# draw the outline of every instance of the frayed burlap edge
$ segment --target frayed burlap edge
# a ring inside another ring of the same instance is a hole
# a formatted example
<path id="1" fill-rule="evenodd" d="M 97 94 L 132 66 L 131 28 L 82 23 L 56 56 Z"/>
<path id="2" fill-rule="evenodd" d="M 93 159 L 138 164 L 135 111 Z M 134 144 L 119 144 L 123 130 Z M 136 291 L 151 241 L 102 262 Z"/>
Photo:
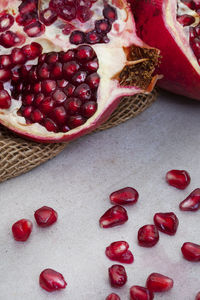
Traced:
<path id="1" fill-rule="evenodd" d="M 10 178 L 15 177 L 19 175 L 27 172 L 37 166 L 50 159 L 54 157 L 64 149 L 67 145 L 67 143 L 51 144 L 41 144 L 29 141 L 21 138 L 17 136 L 5 128 L 0 125 L 0 183 Z M 155 91 L 147 95 L 143 94 L 136 95 L 133 97 L 129 97 L 123 98 L 118 107 L 107 121 L 98 128 L 95 132 L 104 130 L 118 125 L 121 123 L 126 121 L 142 112 L 154 102 L 156 98 L 156 93 Z"/>

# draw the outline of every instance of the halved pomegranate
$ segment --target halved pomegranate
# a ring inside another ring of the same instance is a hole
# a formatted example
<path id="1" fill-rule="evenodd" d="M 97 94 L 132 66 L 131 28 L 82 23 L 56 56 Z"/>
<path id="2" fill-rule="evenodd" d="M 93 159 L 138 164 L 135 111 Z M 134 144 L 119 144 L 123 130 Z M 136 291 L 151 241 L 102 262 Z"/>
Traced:
<path id="1" fill-rule="evenodd" d="M 4 66 L 0 70 L 0 80 L 3 84 L 0 96 L 0 123 L 21 135 L 37 141 L 48 142 L 68 141 L 90 132 L 106 120 L 117 106 L 123 96 L 131 96 L 138 93 L 151 91 L 158 77 L 153 75 L 155 67 L 158 61 L 159 51 L 149 47 L 138 38 L 135 31 L 135 23 L 128 4 L 125 0 L 91 1 L 42 0 L 42 1 L 33 0 L 27 1 L 9 0 L 5 3 L 11 2 L 10 8 L 7 13 L 11 15 L 17 15 L 16 20 L 10 31 L 3 32 L 0 36 L 0 61 L 4 61 Z M 0 5 L 0 10 L 5 10 L 10 5 L 4 6 L 4 0 Z"/>
<path id="2" fill-rule="evenodd" d="M 200 100 L 200 27 L 199 0 L 156 0 L 152 1 L 140 0 L 129 0 L 133 5 L 133 11 L 136 17 L 137 31 L 138 35 L 146 42 L 152 46 L 157 47 L 161 50 L 162 61 L 159 67 L 159 70 L 164 76 L 162 80 L 158 82 L 158 85 L 163 88 L 178 94 Z"/>

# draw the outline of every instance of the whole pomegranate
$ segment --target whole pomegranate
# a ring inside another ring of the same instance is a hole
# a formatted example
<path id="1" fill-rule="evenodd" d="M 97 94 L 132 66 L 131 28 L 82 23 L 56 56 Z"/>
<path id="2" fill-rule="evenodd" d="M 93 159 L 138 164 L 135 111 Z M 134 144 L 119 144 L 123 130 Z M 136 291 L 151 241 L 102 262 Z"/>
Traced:
<path id="1" fill-rule="evenodd" d="M 54 142 L 71 140 L 89 132 L 106 120 L 117 106 L 123 96 L 129 96 L 146 91 L 151 91 L 157 79 L 153 74 L 160 52 L 147 46 L 136 36 L 134 20 L 129 6 L 125 0 L 86 0 L 82 1 L 54 0 L 46 1 L 30 0 L 26 1 L 18 0 L 7 0 L 0 3 L 0 123 L 21 135 L 42 142 Z"/>
<path id="2" fill-rule="evenodd" d="M 142 0 L 129 0 L 132 4 L 137 26 L 137 33 L 145 42 L 154 47 L 158 47 L 161 51 L 161 55 L 162 59 L 159 68 L 159 72 L 165 76 L 158 82 L 159 86 L 172 92 L 199 100 L 200 100 L 200 23 L 200 13 L 199 15 L 200 3 L 198 0 L 154 0 L 150 1 Z"/>

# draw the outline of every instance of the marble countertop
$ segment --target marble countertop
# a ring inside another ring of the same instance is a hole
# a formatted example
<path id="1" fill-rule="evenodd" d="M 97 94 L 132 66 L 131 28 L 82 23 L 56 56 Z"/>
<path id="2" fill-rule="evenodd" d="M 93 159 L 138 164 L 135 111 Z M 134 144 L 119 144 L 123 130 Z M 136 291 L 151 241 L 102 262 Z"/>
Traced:
<path id="1" fill-rule="evenodd" d="M 200 212 L 192 213 L 179 211 L 178 204 L 195 188 L 200 187 L 200 103 L 163 92 L 156 103 L 136 118 L 109 130 L 84 137 L 70 144 L 59 156 L 26 174 L 19 177 L 0 184 L 0 201 L 1 205 L 0 232 L 0 300 L 62 300 L 66 299 L 75 300 L 104 300 L 108 294 L 114 291 L 118 293 L 122 300 L 128 299 L 129 287 L 133 285 L 144 285 L 147 277 L 152 272 L 164 273 L 174 279 L 174 288 L 169 292 L 162 295 L 156 295 L 154 299 L 175 300 L 193 300 L 200 289 L 200 270 L 199 263 L 191 263 L 183 259 L 180 250 L 183 243 L 187 241 L 199 243 L 200 229 L 199 222 Z M 128 208 L 129 221 L 121 226 L 108 229 L 101 229 L 98 224 L 99 217 L 111 206 L 108 199 L 110 192 L 126 186 L 131 186 L 137 189 L 140 195 L 138 203 L 134 206 Z M 135 263 L 126 266 L 128 281 L 124 287 L 118 290 L 112 289 L 108 282 L 107 268 L 114 263 L 108 260 L 104 253 L 105 247 L 116 240 L 125 240 L 129 243 L 135 257 Z M 174 211 L 179 218 L 180 224 L 176 235 L 171 237 L 161 233 L 159 242 L 155 247 L 148 249 L 137 246 L 137 232 L 140 227 L 146 224 L 152 223 L 154 213 Z M 18 243 L 13 240 L 11 233 L 11 225 L 16 221 L 24 217 L 29 218 L 34 222 L 33 212 L 44 204 L 53 207 L 59 214 L 59 221 L 50 228 L 40 229 L 35 225 L 31 236 L 26 243 Z M 41 271 L 48 267 L 57 270 L 63 274 L 68 284 L 65 290 L 50 294 L 41 289 L 38 284 L 38 278 Z M 181 191 L 167 185 L 164 179 L 166 171 L 173 169 L 187 169 L 191 176 L 191 184 L 186 190 Z"/>

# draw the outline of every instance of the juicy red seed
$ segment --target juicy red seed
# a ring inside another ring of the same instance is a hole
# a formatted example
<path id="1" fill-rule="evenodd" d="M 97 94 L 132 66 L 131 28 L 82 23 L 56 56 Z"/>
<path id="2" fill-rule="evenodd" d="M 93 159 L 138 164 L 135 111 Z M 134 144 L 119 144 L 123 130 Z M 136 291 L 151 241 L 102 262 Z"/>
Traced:
<path id="1" fill-rule="evenodd" d="M 95 59 L 91 61 L 90 61 L 85 64 L 85 68 L 90 72 L 96 72 L 97 71 L 99 67 L 98 61 L 99 60 Z"/>
<path id="2" fill-rule="evenodd" d="M 70 84 L 66 84 L 68 85 L 64 88 L 64 91 L 67 97 L 71 97 L 73 94 L 75 90 L 75 86 L 69 83 Z"/>
<path id="3" fill-rule="evenodd" d="M 78 71 L 72 78 L 73 83 L 77 85 L 85 82 L 87 75 L 87 73 L 83 71 Z"/>
<path id="4" fill-rule="evenodd" d="M 18 69 L 20 73 L 21 77 L 22 76 L 25 80 L 29 74 L 29 70 L 30 71 L 32 67 L 27 65 L 24 65 L 22 66 Z"/>
<path id="5" fill-rule="evenodd" d="M 24 27 L 24 30 L 26 34 L 30 37 L 38 37 L 42 35 L 45 31 L 45 26 L 38 21 L 37 21 L 33 23 L 31 23 L 28 25 Z"/>
<path id="6" fill-rule="evenodd" d="M 95 22 L 95 28 L 98 33 L 104 34 L 108 33 L 111 29 L 111 25 L 109 21 L 110 20 L 104 19 L 96 21 Z"/>
<path id="7" fill-rule="evenodd" d="M 13 236 L 16 241 L 20 241 L 22 242 L 26 241 L 29 237 L 32 231 L 32 222 L 30 220 L 26 219 L 21 219 L 12 225 L 12 230 Z"/>
<path id="8" fill-rule="evenodd" d="M 10 48 L 20 43 L 20 39 L 14 32 L 10 31 L 6 31 L 6 32 L 0 35 L 0 43 L 3 47 L 8 48 Z"/>
<path id="9" fill-rule="evenodd" d="M 66 99 L 67 98 L 65 94 L 62 90 L 58 89 L 53 93 L 53 96 L 52 94 L 53 99 L 57 102 L 56 103 L 60 104 L 64 102 Z"/>
<path id="10" fill-rule="evenodd" d="M 51 68 L 51 78 L 54 79 L 61 79 L 63 74 L 62 69 L 62 64 L 58 62 L 54 64 L 53 65 Z"/>
<path id="11" fill-rule="evenodd" d="M 80 110 L 82 102 L 77 98 L 69 98 L 66 103 L 65 106 L 65 107 L 67 111 L 70 115 L 74 115 L 80 113 Z"/>
<path id="12" fill-rule="evenodd" d="M 9 29 L 14 23 L 14 19 L 12 15 L 9 14 L 5 14 L 1 16 L 0 19 L 0 32 L 3 32 Z"/>
<path id="13" fill-rule="evenodd" d="M 56 123 L 52 120 L 48 118 L 46 118 L 43 123 L 46 129 L 51 132 L 56 132 L 54 133 L 58 132 L 58 128 Z"/>
<path id="14" fill-rule="evenodd" d="M 172 170 L 168 172 L 167 172 L 166 176 L 166 180 L 168 184 L 175 187 L 179 189 L 185 189 L 190 183 L 190 176 L 188 172 L 184 170 Z"/>
<path id="15" fill-rule="evenodd" d="M 64 124 L 65 122 L 66 124 L 67 116 L 66 112 L 63 106 L 58 106 L 60 107 L 57 107 L 53 110 L 52 115 L 52 117 L 55 121 L 57 123 L 60 125 Z"/>
<path id="16" fill-rule="evenodd" d="M 41 79 L 48 79 L 50 76 L 50 71 L 48 65 L 45 63 L 44 63 L 38 67 L 38 75 L 40 78 Z"/>
<path id="17" fill-rule="evenodd" d="M 43 54 L 41 54 L 38 59 L 38 64 L 41 64 L 45 62 L 46 56 L 48 54 L 45 53 Z"/>
<path id="18" fill-rule="evenodd" d="M 185 27 L 185 26 L 189 26 L 195 22 L 195 18 L 192 16 L 185 14 L 184 15 L 178 16 L 177 17 L 178 22 Z"/>
<path id="19" fill-rule="evenodd" d="M 30 24 L 31 23 L 35 22 L 38 18 L 37 12 L 36 11 L 32 11 L 32 12 L 24 14 L 20 14 L 16 17 L 16 21 L 19 25 L 20 26 L 26 26 Z"/>
<path id="20" fill-rule="evenodd" d="M 54 102 L 52 98 L 50 97 L 45 98 L 43 101 L 42 101 L 40 105 L 40 109 L 44 114 L 48 114 L 49 113 L 53 110 L 54 106 Z"/>
<path id="21" fill-rule="evenodd" d="M 128 217 L 127 212 L 124 208 L 118 205 L 116 205 L 107 210 L 101 217 L 99 221 L 100 226 L 103 228 L 107 228 L 117 226 L 123 224 L 127 221 L 128 221 Z"/>
<path id="22" fill-rule="evenodd" d="M 129 244 L 125 241 L 117 241 L 112 243 L 106 248 L 106 252 L 105 252 L 108 257 L 112 259 L 121 257 L 121 255 L 125 253 L 128 249 L 129 248 Z"/>
<path id="23" fill-rule="evenodd" d="M 68 50 L 67 52 L 61 51 L 59 55 L 60 61 L 64 63 L 64 62 L 68 62 L 74 59 L 75 55 L 75 52 L 72 50 Z"/>
<path id="24" fill-rule="evenodd" d="M 2 89 L 1 91 L 0 89 L 0 108 L 2 109 L 6 109 L 10 108 L 11 104 L 11 98 L 7 91 Z"/>
<path id="25" fill-rule="evenodd" d="M 32 94 L 28 94 L 30 95 L 25 95 L 22 99 L 22 103 L 25 105 L 31 105 L 33 103 L 34 99 L 34 95 Z"/>
<path id="26" fill-rule="evenodd" d="M 70 43 L 73 44 L 77 45 L 82 44 L 85 42 L 85 34 L 81 31 L 75 30 L 77 31 L 73 31 L 70 36 Z"/>
<path id="27" fill-rule="evenodd" d="M 113 293 L 111 294 L 109 294 L 106 298 L 106 300 L 120 300 L 120 298 L 117 294 Z"/>
<path id="28" fill-rule="evenodd" d="M 159 233 L 155 225 L 146 225 L 142 227 L 141 227 L 138 232 L 138 242 L 140 246 L 145 247 L 152 247 L 157 244 L 157 243 L 159 240 Z"/>
<path id="29" fill-rule="evenodd" d="M 117 13 L 115 8 L 109 5 L 106 5 L 103 10 L 103 14 L 105 18 L 109 20 L 110 22 L 114 22 L 117 18 Z"/>
<path id="30" fill-rule="evenodd" d="M 93 13 L 92 12 L 88 7 L 84 6 L 79 6 L 77 10 L 77 14 L 76 16 L 80 22 L 84 23 L 88 21 L 92 16 Z"/>
<path id="31" fill-rule="evenodd" d="M 192 193 L 190 193 L 188 197 L 180 203 L 179 208 L 183 211 L 197 211 L 200 207 L 200 189 L 199 188 L 195 189 Z"/>
<path id="32" fill-rule="evenodd" d="M 146 285 L 148 289 L 152 292 L 165 292 L 170 290 L 173 286 L 173 280 L 170 278 L 164 275 L 157 273 L 151 273 L 147 279 Z"/>
<path id="33" fill-rule="evenodd" d="M 95 89 L 97 89 L 99 85 L 100 81 L 100 77 L 97 73 L 93 73 L 88 76 L 86 81 L 88 85 L 89 85 L 92 90 Z"/>
<path id="34" fill-rule="evenodd" d="M 76 55 L 77 59 L 81 61 L 81 62 L 85 62 L 90 60 L 94 58 L 95 54 L 94 50 L 89 46 L 85 45 L 81 45 L 83 46 L 79 46 L 77 49 Z"/>
<path id="35" fill-rule="evenodd" d="M 41 45 L 35 42 L 32 43 L 28 45 L 24 45 L 26 46 L 22 47 L 22 50 L 27 60 L 31 60 L 36 58 L 40 56 L 42 52 L 43 49 Z"/>
<path id="36" fill-rule="evenodd" d="M 131 205 L 136 203 L 138 201 L 139 195 L 137 191 L 134 188 L 130 187 L 127 187 L 123 188 L 114 192 L 110 195 L 110 202 L 113 204 L 118 204 L 122 205 L 131 204 Z"/>
<path id="37" fill-rule="evenodd" d="M 27 60 L 26 57 L 23 52 L 22 49 L 16 48 L 14 48 L 11 53 L 11 57 L 13 64 L 17 65 L 20 64 L 24 64 L 26 61 Z"/>
<path id="38" fill-rule="evenodd" d="M 125 268 L 121 265 L 116 265 L 118 264 L 111 266 L 108 271 L 109 273 L 109 279 L 111 286 L 116 287 L 121 287 L 125 285 L 127 281 L 127 276 Z"/>
<path id="39" fill-rule="evenodd" d="M 12 75 L 11 80 L 15 82 L 19 81 L 20 77 L 19 70 L 12 70 Z"/>
<path id="40" fill-rule="evenodd" d="M 6 69 L 0 69 L 0 82 L 6 82 L 10 80 L 12 76 L 12 74 L 10 70 Z"/>
<path id="41" fill-rule="evenodd" d="M 31 115 L 33 110 L 33 106 L 27 106 L 23 108 L 22 109 L 22 115 L 27 119 L 31 118 Z"/>
<path id="42" fill-rule="evenodd" d="M 49 8 L 46 9 L 41 12 L 40 13 L 40 21 L 46 25 L 47 26 L 49 26 L 54 23 L 57 19 L 57 13 Z"/>
<path id="43" fill-rule="evenodd" d="M 33 122 L 38 123 L 39 123 L 43 120 L 44 116 L 42 112 L 38 109 L 35 109 L 31 114 L 31 118 Z"/>
<path id="44" fill-rule="evenodd" d="M 153 300 L 154 298 L 154 297 L 153 293 L 148 290 L 147 288 L 139 286 L 132 286 L 130 289 L 130 299 L 133 300 Z"/>
<path id="45" fill-rule="evenodd" d="M 66 24 L 64 28 L 62 29 L 62 33 L 65 35 L 69 35 L 72 31 L 74 28 L 74 26 L 70 24 Z"/>
<path id="46" fill-rule="evenodd" d="M 62 128 L 62 132 L 66 133 L 67 132 L 71 129 L 66 125 L 65 124 Z"/>
<path id="47" fill-rule="evenodd" d="M 56 81 L 54 80 L 48 80 L 50 79 L 42 81 L 42 86 L 41 84 L 42 88 L 42 91 L 46 94 L 52 93 L 52 92 L 56 90 L 57 84 L 56 86 Z"/>
<path id="48" fill-rule="evenodd" d="M 168 212 L 170 213 L 156 213 L 154 216 L 154 222 L 156 226 L 160 231 L 169 235 L 173 235 L 176 233 L 179 223 L 177 216 L 172 212 Z"/>
<path id="49" fill-rule="evenodd" d="M 39 106 L 44 99 L 44 94 L 40 93 L 36 95 L 34 102 L 35 106 Z"/>
<path id="50" fill-rule="evenodd" d="M 200 245 L 193 243 L 188 242 L 184 243 L 181 249 L 183 255 L 185 259 L 189 261 L 196 262 L 200 261 Z"/>
<path id="51" fill-rule="evenodd" d="M 59 54 L 56 52 L 50 52 L 52 53 L 48 53 L 45 58 L 46 63 L 51 64 L 56 63 L 57 62 L 59 58 Z"/>
<path id="52" fill-rule="evenodd" d="M 49 292 L 51 292 L 62 289 L 66 288 L 67 284 L 62 274 L 52 269 L 46 269 L 42 271 L 39 278 L 39 283 L 41 287 L 42 288 Z"/>
<path id="53" fill-rule="evenodd" d="M 58 15 L 59 13 L 59 17 L 63 18 L 66 21 L 70 21 L 74 19 L 75 19 L 76 15 L 76 9 L 74 5 L 72 4 L 73 5 L 68 6 L 70 5 L 65 5 L 60 11 L 59 9 Z"/>
<path id="54" fill-rule="evenodd" d="M 89 85 L 88 85 L 84 83 L 80 85 L 75 89 L 74 94 L 77 97 L 84 101 L 90 100 L 92 94 L 90 89 Z"/>
<path id="55" fill-rule="evenodd" d="M 80 69 L 80 65 L 75 61 L 71 61 L 71 62 L 64 63 L 63 67 L 63 71 L 64 75 L 70 78 L 72 76 Z"/>
<path id="56" fill-rule="evenodd" d="M 198 292 L 195 298 L 195 300 L 200 300 L 200 292 Z"/>
<path id="57" fill-rule="evenodd" d="M 20 4 L 18 8 L 20 13 L 23 14 L 28 13 L 37 9 L 37 1 L 33 0 L 28 0 L 24 1 Z"/>
<path id="58" fill-rule="evenodd" d="M 58 214 L 57 213 L 53 208 L 46 206 L 44 206 L 37 210 L 36 209 L 34 216 L 37 223 L 40 227 L 46 227 L 50 226 L 57 221 Z"/>
<path id="59" fill-rule="evenodd" d="M 126 250 L 128 251 L 123 254 L 122 255 L 121 257 L 116 260 L 119 262 L 125 264 L 129 264 L 133 263 L 134 259 L 134 257 L 131 251 L 130 250 Z"/>
<path id="60" fill-rule="evenodd" d="M 38 80 L 38 75 L 37 66 L 33 66 L 29 72 L 28 76 L 30 81 L 32 81 L 30 82 L 34 81 Z M 44 76 L 44 80 L 45 79 L 45 75 L 48 73 L 44 72 L 47 70 L 44 69 L 38 69 L 40 70 L 39 75 Z"/>
<path id="61" fill-rule="evenodd" d="M 64 1 L 62 0 L 50 0 L 49 5 L 51 8 L 58 9 L 58 8 L 63 6 L 64 5 Z"/>
<path id="62" fill-rule="evenodd" d="M 0 68 L 11 68 L 12 66 L 12 60 L 10 55 L 1 55 L 0 58 Z"/>
<path id="63" fill-rule="evenodd" d="M 84 124 L 86 120 L 85 119 L 85 118 L 80 115 L 74 115 L 76 116 L 72 116 L 69 118 L 68 125 L 71 129 L 75 128 Z"/>
<path id="64" fill-rule="evenodd" d="M 87 43 L 91 44 L 95 44 L 100 42 L 101 40 L 101 36 L 94 30 L 91 31 L 87 33 L 85 38 Z"/>
<path id="65" fill-rule="evenodd" d="M 97 109 L 97 103 L 93 101 L 89 101 L 85 103 L 84 103 L 81 109 L 82 113 L 84 117 L 89 118 L 94 115 Z"/>
<path id="66" fill-rule="evenodd" d="M 33 89 L 35 93 L 40 93 L 42 88 L 41 82 L 38 82 L 33 85 Z"/>
<path id="67" fill-rule="evenodd" d="M 68 83 L 69 82 L 64 79 L 60 79 L 62 80 L 58 80 L 57 83 L 58 87 L 63 88 L 67 86 Z"/>

